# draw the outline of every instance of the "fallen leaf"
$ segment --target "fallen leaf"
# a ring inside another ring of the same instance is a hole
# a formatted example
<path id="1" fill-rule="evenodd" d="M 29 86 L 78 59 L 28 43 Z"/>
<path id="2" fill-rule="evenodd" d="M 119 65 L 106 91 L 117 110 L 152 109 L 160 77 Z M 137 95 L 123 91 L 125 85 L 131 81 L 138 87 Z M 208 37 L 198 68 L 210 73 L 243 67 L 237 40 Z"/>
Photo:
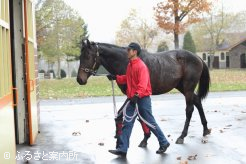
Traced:
<path id="1" fill-rule="evenodd" d="M 103 146 L 105 145 L 103 144 L 105 143 L 101 142 L 99 143 L 98 144 L 98 145 Z"/>
<path id="2" fill-rule="evenodd" d="M 75 136 L 80 136 L 81 134 L 81 132 L 73 132 L 72 135 Z"/>
<path id="3" fill-rule="evenodd" d="M 241 113 L 246 113 L 246 111 L 241 111 Z"/>
<path id="4" fill-rule="evenodd" d="M 193 156 L 192 155 L 188 156 L 188 158 L 186 159 L 191 160 L 196 160 L 197 154 Z"/>
<path id="5" fill-rule="evenodd" d="M 176 158 L 177 160 L 181 160 L 181 156 Z"/>
<path id="6" fill-rule="evenodd" d="M 86 120 L 86 123 L 90 122 L 88 121 L 90 120 Z"/>
<path id="7" fill-rule="evenodd" d="M 225 131 L 221 130 L 220 129 L 220 133 L 223 133 Z"/>
<path id="8" fill-rule="evenodd" d="M 208 139 L 204 139 L 204 137 L 201 142 L 205 144 L 208 142 Z"/>
<path id="9" fill-rule="evenodd" d="M 233 125 L 226 125 L 226 127 L 231 127 Z"/>
<path id="10" fill-rule="evenodd" d="M 168 134 L 167 137 L 170 137 L 172 135 Z"/>

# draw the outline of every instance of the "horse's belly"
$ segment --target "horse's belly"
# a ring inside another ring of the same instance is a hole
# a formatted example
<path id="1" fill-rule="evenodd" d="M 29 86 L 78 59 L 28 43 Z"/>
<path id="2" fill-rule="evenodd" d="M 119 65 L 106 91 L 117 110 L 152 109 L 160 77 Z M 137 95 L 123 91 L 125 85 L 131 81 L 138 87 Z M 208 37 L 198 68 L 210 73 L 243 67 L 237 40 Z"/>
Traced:
<path id="1" fill-rule="evenodd" d="M 156 88 L 156 89 L 152 87 L 153 88 L 152 91 L 152 95 L 158 95 L 166 93 L 172 90 L 174 88 Z"/>
<path id="2" fill-rule="evenodd" d="M 170 80 L 158 81 L 152 82 L 152 93 L 153 95 L 157 95 L 166 93 L 170 91 L 174 88 L 177 87 L 178 83 L 179 83 L 180 79 L 174 79 L 176 80 L 172 79 L 173 80 L 168 79 Z"/>

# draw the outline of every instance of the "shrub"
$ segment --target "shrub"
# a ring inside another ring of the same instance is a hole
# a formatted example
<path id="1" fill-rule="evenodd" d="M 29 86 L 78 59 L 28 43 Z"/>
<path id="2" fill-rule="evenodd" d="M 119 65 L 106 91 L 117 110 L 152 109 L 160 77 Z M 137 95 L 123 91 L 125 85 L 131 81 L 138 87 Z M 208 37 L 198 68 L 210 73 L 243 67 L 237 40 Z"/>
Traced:
<path id="1" fill-rule="evenodd" d="M 42 69 L 37 72 L 39 73 L 44 73 L 46 72 Z"/>

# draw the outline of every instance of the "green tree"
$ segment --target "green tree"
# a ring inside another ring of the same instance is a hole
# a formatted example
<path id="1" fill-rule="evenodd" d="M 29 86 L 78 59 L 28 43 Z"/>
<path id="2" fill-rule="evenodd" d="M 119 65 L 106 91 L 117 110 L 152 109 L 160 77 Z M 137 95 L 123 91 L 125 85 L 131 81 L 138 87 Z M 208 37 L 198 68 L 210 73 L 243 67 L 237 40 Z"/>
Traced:
<path id="1" fill-rule="evenodd" d="M 187 50 L 191 52 L 196 53 L 196 47 L 194 41 L 193 41 L 191 33 L 188 31 L 184 36 L 183 49 Z"/>
<path id="2" fill-rule="evenodd" d="M 166 41 L 163 41 L 158 45 L 157 52 L 168 51 L 169 49 L 169 48 Z"/>
<path id="3" fill-rule="evenodd" d="M 58 62 L 58 68 L 57 77 L 60 78 L 60 74 L 61 70 L 60 65 L 61 61 L 67 59 L 71 60 L 78 56 L 80 51 L 80 41 L 82 37 L 88 36 L 87 27 L 83 19 L 79 16 L 77 12 L 76 12 L 62 0 L 55 0 L 57 1 L 49 0 L 39 0 L 36 6 L 36 20 L 37 32 L 38 50 L 41 51 L 45 59 L 49 62 Z"/>

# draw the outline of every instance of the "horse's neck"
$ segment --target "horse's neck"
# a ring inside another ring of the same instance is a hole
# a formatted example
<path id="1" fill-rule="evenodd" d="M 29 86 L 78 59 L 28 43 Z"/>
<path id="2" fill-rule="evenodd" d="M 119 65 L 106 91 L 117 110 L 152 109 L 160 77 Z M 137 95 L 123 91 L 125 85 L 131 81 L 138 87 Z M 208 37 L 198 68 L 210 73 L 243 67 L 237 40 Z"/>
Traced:
<path id="1" fill-rule="evenodd" d="M 116 75 L 126 74 L 125 73 L 128 62 L 127 55 L 124 51 L 119 49 L 119 50 L 106 47 L 105 47 L 100 55 L 101 65 L 103 65 L 106 70 L 110 73 Z"/>

